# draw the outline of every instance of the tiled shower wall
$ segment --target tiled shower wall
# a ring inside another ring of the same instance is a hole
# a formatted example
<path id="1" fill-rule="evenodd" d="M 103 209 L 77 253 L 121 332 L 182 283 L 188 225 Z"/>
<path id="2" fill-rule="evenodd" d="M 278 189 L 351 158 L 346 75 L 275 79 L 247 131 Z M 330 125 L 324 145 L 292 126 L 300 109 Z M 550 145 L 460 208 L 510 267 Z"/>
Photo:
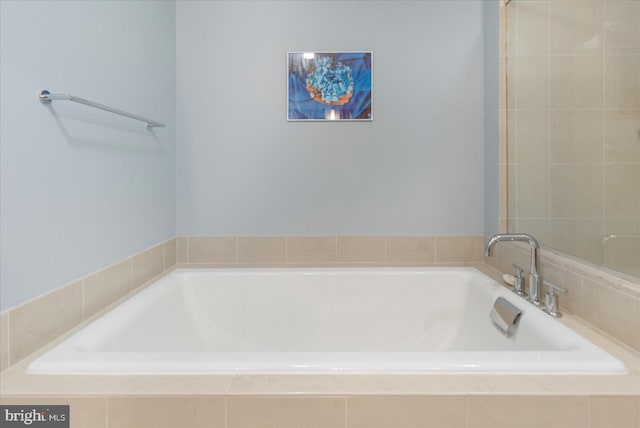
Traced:
<path id="1" fill-rule="evenodd" d="M 637 276 L 640 270 L 640 1 L 566 0 L 534 1 L 514 0 L 506 6 L 508 177 L 509 184 L 508 205 L 509 230 L 530 233 L 552 248 Z"/>

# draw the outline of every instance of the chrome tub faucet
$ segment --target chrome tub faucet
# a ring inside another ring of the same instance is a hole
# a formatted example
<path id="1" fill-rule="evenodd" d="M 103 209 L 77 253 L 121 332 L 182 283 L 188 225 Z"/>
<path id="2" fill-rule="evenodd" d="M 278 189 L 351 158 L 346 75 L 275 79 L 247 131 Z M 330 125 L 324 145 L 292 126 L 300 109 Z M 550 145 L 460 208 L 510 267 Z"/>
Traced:
<path id="1" fill-rule="evenodd" d="M 526 234 L 498 234 L 489 239 L 485 247 L 485 256 L 490 257 L 493 255 L 493 248 L 498 242 L 507 241 L 512 241 L 525 242 L 529 244 L 531 251 L 531 263 L 529 277 L 529 301 L 537 307 L 542 307 L 543 305 L 540 298 L 540 289 L 542 285 L 542 280 L 540 274 L 540 249 L 538 241 L 533 236 Z"/>

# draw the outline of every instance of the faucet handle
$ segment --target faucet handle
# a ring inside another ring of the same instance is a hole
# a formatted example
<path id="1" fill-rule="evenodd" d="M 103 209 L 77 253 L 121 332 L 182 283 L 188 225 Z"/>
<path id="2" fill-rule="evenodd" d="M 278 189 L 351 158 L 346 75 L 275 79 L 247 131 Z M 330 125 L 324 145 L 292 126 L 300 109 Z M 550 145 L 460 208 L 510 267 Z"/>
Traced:
<path id="1" fill-rule="evenodd" d="M 569 292 L 567 290 L 555 284 L 545 280 L 543 282 L 548 288 L 549 286 L 549 291 L 545 295 L 545 306 L 544 311 L 553 317 L 560 318 L 564 315 L 559 311 L 558 301 L 559 297 L 555 292 L 556 291 L 565 294 Z"/>
<path id="2" fill-rule="evenodd" d="M 549 287 L 549 293 L 554 294 L 554 291 L 557 291 L 563 294 L 567 294 L 568 292 L 569 291 L 549 281 L 545 280 L 542 280 L 544 284 Z"/>
<path id="3" fill-rule="evenodd" d="M 516 269 L 519 276 L 523 276 L 522 275 L 524 271 L 523 268 L 518 265 L 519 264 L 513 263 L 512 262 L 512 267 Z"/>
<path id="4" fill-rule="evenodd" d="M 516 294 L 525 298 L 528 296 L 524 289 L 524 279 L 523 274 L 524 270 L 520 266 L 513 262 L 512 266 L 516 269 L 517 273 L 514 276 L 514 291 Z"/>

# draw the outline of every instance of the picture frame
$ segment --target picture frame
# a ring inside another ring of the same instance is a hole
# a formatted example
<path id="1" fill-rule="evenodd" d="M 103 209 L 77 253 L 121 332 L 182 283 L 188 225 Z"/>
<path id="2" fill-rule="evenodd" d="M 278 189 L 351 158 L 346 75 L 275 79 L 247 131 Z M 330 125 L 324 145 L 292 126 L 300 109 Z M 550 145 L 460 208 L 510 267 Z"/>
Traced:
<path id="1" fill-rule="evenodd" d="M 373 55 L 371 51 L 354 52 L 332 51 L 320 52 L 309 51 L 305 52 L 287 52 L 287 121 L 373 121 Z"/>

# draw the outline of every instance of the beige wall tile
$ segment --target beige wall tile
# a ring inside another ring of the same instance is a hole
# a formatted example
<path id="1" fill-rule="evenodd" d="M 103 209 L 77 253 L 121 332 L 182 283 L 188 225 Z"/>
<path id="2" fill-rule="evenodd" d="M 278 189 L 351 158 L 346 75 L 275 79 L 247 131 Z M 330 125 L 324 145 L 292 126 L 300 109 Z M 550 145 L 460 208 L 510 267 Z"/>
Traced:
<path id="1" fill-rule="evenodd" d="M 127 259 L 94 274 L 84 279 L 84 319 L 88 318 L 131 291 L 131 260 Z"/>
<path id="2" fill-rule="evenodd" d="M 602 244 L 604 230 L 603 219 L 601 218 L 586 219 L 576 218 L 551 218 L 549 224 L 550 237 L 548 242 L 544 243 L 553 248 L 559 250 L 598 264 L 602 264 L 604 259 L 604 250 Z"/>
<path id="3" fill-rule="evenodd" d="M 345 378 L 340 374 L 286 374 L 282 373 L 275 376 L 271 374 L 259 374 L 236 376 L 230 381 L 230 385 L 226 389 L 230 395 L 255 396 L 268 392 L 270 395 L 285 394 L 289 394 L 294 390 L 296 394 L 317 395 L 335 394 L 345 390 Z"/>
<path id="4" fill-rule="evenodd" d="M 323 262 L 325 263 L 336 262 L 337 258 L 337 237 L 331 236 L 291 236 L 287 238 L 287 263 L 310 262 Z"/>
<path id="5" fill-rule="evenodd" d="M 349 428 L 374 428 L 378 427 L 411 428 L 431 427 L 446 428 L 467 427 L 466 397 L 426 396 L 428 397 L 412 396 L 380 397 L 375 396 L 368 396 L 364 397 L 347 397 L 347 419 Z"/>
<path id="6" fill-rule="evenodd" d="M 606 170 L 606 211 L 608 216 L 615 217 L 626 217 L 631 218 L 640 216 L 640 182 L 640 163 L 632 164 L 607 165 Z"/>
<path id="7" fill-rule="evenodd" d="M 603 165 L 588 164 L 590 165 L 550 165 L 550 213 L 550 217 L 597 218 L 604 218 L 604 207 L 602 203 L 604 199 L 604 169 Z"/>
<path id="8" fill-rule="evenodd" d="M 605 41 L 605 50 L 607 54 L 634 53 L 640 53 L 640 27 L 637 22 L 640 18 L 640 3 L 636 0 L 628 1 L 608 1 L 605 6 L 605 21 L 607 25 L 605 27 L 606 34 Z"/>
<path id="9" fill-rule="evenodd" d="M 122 378 L 115 376 L 85 375 L 70 375 L 66 376 L 48 375 L 30 375 L 20 372 L 24 368 L 24 364 L 19 367 L 13 367 L 8 370 L 2 378 L 0 398 L 3 394 L 23 397 L 44 396 L 56 397 L 65 396 L 87 397 L 92 396 L 104 396 L 106 391 L 113 391 L 117 384 L 118 385 Z"/>
<path id="10" fill-rule="evenodd" d="M 507 58 L 503 56 L 500 56 L 499 61 L 499 105 L 498 107 L 501 112 L 506 112 L 507 106 L 507 83 L 506 78 L 507 62 Z M 504 119 L 500 119 L 501 121 Z M 501 46 L 502 49 L 502 43 Z"/>
<path id="11" fill-rule="evenodd" d="M 550 63 L 550 108 L 555 109 L 601 109 L 604 103 L 603 92 L 603 85 L 604 69 L 602 56 L 550 56 Z"/>
<path id="12" fill-rule="evenodd" d="M 188 237 L 176 237 L 176 259 L 177 263 L 188 263 Z"/>
<path id="13" fill-rule="evenodd" d="M 589 426 L 588 413 L 588 397 L 516 396 L 500 396 L 478 397 L 468 397 L 468 405 L 469 427 L 478 428 L 531 428 L 535 427 L 554 428 L 584 428 Z"/>
<path id="14" fill-rule="evenodd" d="M 132 270 L 133 274 L 132 279 L 132 286 L 134 289 L 141 285 L 155 276 L 163 272 L 164 262 L 164 252 L 161 244 L 142 253 L 132 257 Z"/>
<path id="15" fill-rule="evenodd" d="M 128 397 L 108 398 L 108 428 L 225 428 L 225 398 L 185 397 L 179 397 Z"/>
<path id="16" fill-rule="evenodd" d="M 8 311 L 3 311 L 5 312 L 0 313 L 0 372 L 4 371 L 9 365 L 9 318 Z"/>
<path id="17" fill-rule="evenodd" d="M 555 55 L 584 54 L 597 54 L 603 52 L 604 30 L 604 2 L 600 0 L 564 0 L 550 2 L 549 12 L 550 16 L 550 53 Z"/>
<path id="18" fill-rule="evenodd" d="M 633 55 L 605 55 L 605 107 L 609 109 L 622 110 L 636 110 L 640 109 L 640 88 L 638 84 L 638 77 L 640 74 L 640 55 L 637 54 Z"/>
<path id="19" fill-rule="evenodd" d="M 640 350 L 640 305 L 640 300 L 601 283 L 597 283 L 587 279 L 583 279 L 583 294 L 584 316 L 586 320 L 637 350 Z"/>
<path id="20" fill-rule="evenodd" d="M 603 129 L 604 125 L 603 114 L 601 110 L 589 111 L 578 111 L 569 110 L 565 111 L 554 111 L 550 116 L 550 162 L 555 163 L 602 163 L 604 158 L 603 143 Z"/>
<path id="21" fill-rule="evenodd" d="M 517 28 L 518 21 L 516 13 L 517 9 L 514 7 L 510 7 L 501 2 L 500 3 L 500 11 L 501 13 L 499 17 L 504 25 L 505 50 L 505 54 L 510 57 L 514 56 L 516 53 L 516 41 L 518 33 Z"/>
<path id="22" fill-rule="evenodd" d="M 517 36 L 517 46 L 516 51 L 518 55 L 548 55 L 549 50 L 548 46 L 549 38 L 549 10 L 548 2 L 544 1 L 528 1 L 524 2 L 517 2 L 513 4 L 517 10 L 518 27 Z"/>
<path id="23" fill-rule="evenodd" d="M 518 113 L 516 138 L 517 142 L 518 164 L 524 164 L 548 162 L 549 126 L 548 110 L 530 110 L 528 111 L 519 111 Z"/>
<path id="24" fill-rule="evenodd" d="M 440 236 L 436 238 L 436 262 L 481 262 L 483 259 L 484 237 L 480 236 Z"/>
<path id="25" fill-rule="evenodd" d="M 378 236 L 340 236 L 337 240 L 337 256 L 338 262 L 377 262 L 382 263 L 386 261 L 386 238 Z"/>
<path id="26" fill-rule="evenodd" d="M 176 264 L 176 239 L 174 238 L 164 243 L 164 270 L 168 269 L 172 267 Z"/>
<path id="27" fill-rule="evenodd" d="M 640 145 L 637 140 L 638 136 L 637 132 L 640 127 L 640 109 L 637 111 L 605 111 L 605 160 L 608 162 L 627 162 L 631 159 L 640 160 Z"/>
<path id="28" fill-rule="evenodd" d="M 517 20 L 517 8 L 511 7 L 516 3 L 509 5 L 505 5 L 500 1 L 500 8 L 503 12 L 504 19 L 505 41 L 506 41 L 505 52 L 508 57 L 513 57 L 516 53 L 517 29 L 518 31 Z"/>
<path id="29" fill-rule="evenodd" d="M 256 428 L 267 427 L 290 428 L 309 428 L 313 427 L 332 428 L 345 427 L 345 402 L 344 398 L 288 397 L 228 397 L 227 402 L 227 428 Z"/>
<path id="30" fill-rule="evenodd" d="M 188 263 L 236 263 L 237 241 L 236 237 L 188 237 Z"/>
<path id="31" fill-rule="evenodd" d="M 516 164 L 511 164 L 507 166 L 507 198 L 507 218 L 513 221 L 517 219 L 518 205 L 518 198 L 517 194 L 518 184 L 518 168 Z"/>
<path id="32" fill-rule="evenodd" d="M 507 158 L 504 162 L 508 162 L 513 164 L 517 163 L 518 159 L 518 125 L 519 111 L 513 110 L 508 110 L 506 113 L 506 121 L 507 143 Z"/>
<path id="33" fill-rule="evenodd" d="M 534 56 L 532 57 L 517 57 L 513 60 L 516 69 L 514 77 L 515 81 L 515 94 L 518 109 L 544 109 L 548 108 L 549 100 L 549 57 L 543 56 Z"/>
<path id="34" fill-rule="evenodd" d="M 636 238 L 640 235 L 640 215 L 636 218 L 627 218 L 607 219 L 605 226 L 604 253 L 604 259 L 606 265 L 615 269 L 635 276 L 640 277 L 640 239 Z"/>
<path id="35" fill-rule="evenodd" d="M 640 397 L 590 397 L 590 415 L 591 423 L 590 428 L 636 428 L 640 427 L 640 410 L 638 405 Z"/>
<path id="36" fill-rule="evenodd" d="M 238 263 L 284 263 L 286 260 L 286 237 L 238 237 L 237 246 L 238 244 Z"/>
<path id="37" fill-rule="evenodd" d="M 428 263 L 435 262 L 435 237 L 423 236 L 389 236 L 387 239 L 387 262 L 411 262 Z"/>
<path id="38" fill-rule="evenodd" d="M 106 428 L 107 424 L 106 403 L 106 398 L 89 398 L 67 397 L 56 397 L 38 396 L 37 398 L 31 397 L 9 397 L 3 396 L 0 401 L 4 405 L 70 405 L 69 426 L 72 428 Z"/>
<path id="39" fill-rule="evenodd" d="M 518 217 L 548 217 L 549 213 L 549 166 L 545 164 L 537 165 L 518 165 L 517 170 L 517 181 L 515 185 L 515 193 L 514 197 L 515 201 L 516 213 Z"/>
<path id="40" fill-rule="evenodd" d="M 516 76 L 516 73 L 518 62 L 515 57 L 508 56 L 506 60 L 506 97 L 507 109 L 511 111 L 517 109 L 517 97 L 516 97 L 518 85 L 518 80 Z M 548 85 L 548 81 L 547 79 L 546 85 Z"/>
<path id="41" fill-rule="evenodd" d="M 508 187 L 507 189 L 508 181 L 508 168 L 507 164 L 500 164 L 499 169 L 499 215 L 500 219 L 506 220 L 508 212 Z M 505 229 L 501 229 L 501 231 L 506 231 L 506 227 Z"/>
<path id="42" fill-rule="evenodd" d="M 82 281 L 77 281 L 15 308 L 9 312 L 10 363 L 14 364 L 44 345 L 62 334 L 82 321 Z"/>
<path id="43" fill-rule="evenodd" d="M 549 242 L 550 237 L 549 226 L 549 219 L 545 218 L 531 218 L 521 217 L 517 219 L 518 228 L 517 229 L 518 233 L 524 233 L 529 234 L 533 236 L 540 242 Z"/>

